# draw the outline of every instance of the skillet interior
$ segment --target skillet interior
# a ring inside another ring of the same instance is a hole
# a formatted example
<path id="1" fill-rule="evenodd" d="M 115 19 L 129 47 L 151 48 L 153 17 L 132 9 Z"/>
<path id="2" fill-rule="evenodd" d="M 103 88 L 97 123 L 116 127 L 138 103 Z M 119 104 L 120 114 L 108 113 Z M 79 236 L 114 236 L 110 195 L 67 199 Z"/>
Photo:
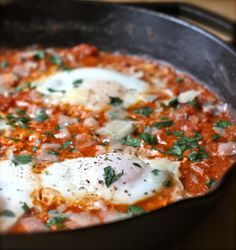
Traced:
<path id="1" fill-rule="evenodd" d="M 103 50 L 112 51 L 117 50 L 134 54 L 145 54 L 151 57 L 168 62 L 180 69 L 191 74 L 215 91 L 235 109 L 236 105 L 234 98 L 236 94 L 236 53 L 218 40 L 195 27 L 173 18 L 164 15 L 142 10 L 137 10 L 131 7 L 122 7 L 105 4 L 86 3 L 73 1 L 42 0 L 36 3 L 32 1 L 25 1 L 6 6 L 0 8 L 0 46 L 15 47 L 30 45 L 38 43 L 48 46 L 70 46 L 83 42 L 92 43 Z M 72 248 L 79 245 L 82 249 L 86 248 L 119 249 L 125 248 L 166 247 L 176 238 L 195 224 L 214 206 L 224 191 L 229 177 L 233 178 L 234 167 L 228 174 L 217 190 L 206 196 L 176 203 L 160 210 L 141 217 L 117 223 L 69 232 L 62 232 L 50 234 L 37 234 L 28 236 L 18 235 L 11 235 L 2 237 L 2 247 L 24 249 L 56 247 L 54 248 Z"/>

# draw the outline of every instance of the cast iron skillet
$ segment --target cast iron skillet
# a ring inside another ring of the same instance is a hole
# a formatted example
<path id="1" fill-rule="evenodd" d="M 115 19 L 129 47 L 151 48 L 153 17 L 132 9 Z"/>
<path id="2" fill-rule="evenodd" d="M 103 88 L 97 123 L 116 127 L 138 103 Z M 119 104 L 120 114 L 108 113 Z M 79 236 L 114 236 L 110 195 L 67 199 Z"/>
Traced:
<path id="1" fill-rule="evenodd" d="M 112 51 L 117 50 L 134 54 L 145 54 L 156 59 L 166 61 L 180 69 L 191 74 L 217 93 L 235 109 L 236 105 L 235 99 L 236 93 L 236 52 L 219 40 L 198 28 L 178 19 L 166 15 L 132 7 L 97 3 L 88 3 L 75 1 L 44 0 L 40 1 L 25 1 L 0 7 L 0 46 L 15 47 L 30 45 L 37 43 L 47 46 L 70 46 L 83 42 L 94 44 L 103 50 Z M 1 248 L 6 249 L 128 249 L 166 249 L 177 239 L 199 222 L 216 204 L 224 193 L 230 181 L 236 173 L 236 168 L 232 167 L 225 176 L 219 186 L 212 192 L 204 196 L 178 202 L 140 217 L 114 223 L 66 232 L 32 234 L 26 235 L 5 235 L 1 237 Z"/>

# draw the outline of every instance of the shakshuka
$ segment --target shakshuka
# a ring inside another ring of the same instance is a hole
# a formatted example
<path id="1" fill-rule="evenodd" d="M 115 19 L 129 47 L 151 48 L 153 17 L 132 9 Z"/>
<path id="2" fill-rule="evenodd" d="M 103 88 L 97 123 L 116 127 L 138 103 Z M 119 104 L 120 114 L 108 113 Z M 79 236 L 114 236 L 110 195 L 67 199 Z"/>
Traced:
<path id="1" fill-rule="evenodd" d="M 68 48 L 44 48 L 37 46 L 20 49 L 0 49 L 0 233 L 10 233 L 67 230 L 124 219 L 146 213 L 182 199 L 202 195 L 214 188 L 235 160 L 236 148 L 236 127 L 228 106 L 213 93 L 190 76 L 173 68 L 169 65 L 149 58 L 118 53 L 104 52 L 93 46 L 84 44 Z"/>

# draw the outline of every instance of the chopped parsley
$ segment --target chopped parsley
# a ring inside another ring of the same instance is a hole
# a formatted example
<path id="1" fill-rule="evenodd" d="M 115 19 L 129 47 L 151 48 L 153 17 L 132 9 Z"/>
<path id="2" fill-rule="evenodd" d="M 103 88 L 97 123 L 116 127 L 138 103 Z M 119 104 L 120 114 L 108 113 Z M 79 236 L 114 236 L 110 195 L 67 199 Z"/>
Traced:
<path id="1" fill-rule="evenodd" d="M 15 217 L 15 214 L 10 210 L 7 209 L 0 211 L 0 218 L 1 216 L 6 217 Z"/>
<path id="2" fill-rule="evenodd" d="M 215 123 L 214 122 L 214 127 L 219 128 L 225 128 L 229 127 L 232 123 L 230 121 L 220 120 L 218 121 Z"/>
<path id="3" fill-rule="evenodd" d="M 160 172 L 160 170 L 156 169 L 154 169 L 151 171 L 153 175 L 158 176 Z"/>
<path id="4" fill-rule="evenodd" d="M 78 88 L 81 83 L 82 85 L 83 80 L 82 79 L 78 79 L 74 81 L 73 80 L 72 84 L 74 88 Z"/>
<path id="5" fill-rule="evenodd" d="M 53 133 L 50 131 L 46 131 L 42 133 L 50 137 L 54 138 L 55 137 Z"/>
<path id="6" fill-rule="evenodd" d="M 131 137 L 133 136 L 128 135 L 127 137 L 123 139 L 123 144 L 130 146 L 136 147 L 140 147 L 141 143 L 141 140 L 137 138 Z"/>
<path id="7" fill-rule="evenodd" d="M 173 182 L 169 179 L 165 181 L 163 185 L 166 187 L 172 187 L 173 186 Z"/>
<path id="8" fill-rule="evenodd" d="M 144 140 L 145 143 L 151 145 L 156 145 L 158 142 L 156 136 L 148 133 L 143 133 L 138 137 L 143 140 Z"/>
<path id="9" fill-rule="evenodd" d="M 35 146 L 33 146 L 31 150 L 33 151 L 31 152 L 36 152 L 37 151 L 39 147 Z"/>
<path id="10" fill-rule="evenodd" d="M 134 113 L 137 114 L 144 116 L 148 116 L 153 112 L 153 108 L 146 106 L 142 107 L 141 107 L 134 110 Z"/>
<path id="11" fill-rule="evenodd" d="M 62 61 L 59 55 L 53 54 L 55 55 L 50 56 L 48 60 L 52 63 L 56 65 L 61 66 L 62 65 Z"/>
<path id="12" fill-rule="evenodd" d="M 72 145 L 72 141 L 66 141 L 65 144 L 64 142 L 60 148 L 61 149 L 65 149 Z"/>
<path id="13" fill-rule="evenodd" d="M 187 137 L 183 136 L 181 137 L 174 143 L 172 147 L 168 149 L 167 154 L 176 156 L 180 159 L 182 158 L 182 154 L 188 149 L 190 149 L 192 152 L 188 155 L 188 159 L 194 162 L 200 161 L 209 157 L 205 150 L 201 147 L 198 145 L 199 140 L 203 139 L 202 135 L 199 133 L 195 132 L 195 136 L 193 137 Z M 195 149 L 198 151 L 193 151 L 193 149 Z"/>
<path id="14" fill-rule="evenodd" d="M 20 155 L 14 155 L 13 158 L 13 162 L 16 164 L 14 165 L 24 164 L 22 165 L 27 164 L 31 162 L 32 162 L 32 155 L 30 154 L 24 154 Z"/>
<path id="15" fill-rule="evenodd" d="M 56 226 L 58 228 L 62 228 L 64 227 L 64 223 L 66 219 L 65 215 L 59 213 L 54 210 L 50 210 L 52 211 L 49 211 L 49 215 L 51 216 L 47 221 L 46 225 L 49 227 Z"/>
<path id="16" fill-rule="evenodd" d="M 0 68 L 4 69 L 9 67 L 9 62 L 5 60 L 0 63 Z"/>
<path id="17" fill-rule="evenodd" d="M 119 106 L 123 104 L 123 100 L 118 97 L 114 97 L 110 96 L 109 98 L 110 100 L 110 105 L 115 106 Z"/>
<path id="18" fill-rule="evenodd" d="M 198 104 L 196 100 L 195 99 L 193 100 L 188 102 L 187 104 L 193 107 L 193 108 L 197 108 L 198 106 Z"/>
<path id="19" fill-rule="evenodd" d="M 35 54 L 34 58 L 38 60 L 41 60 L 45 58 L 45 52 L 41 50 L 40 50 Z"/>
<path id="20" fill-rule="evenodd" d="M 137 167 L 139 168 L 143 168 L 142 167 L 139 163 L 133 162 L 132 164 Z"/>
<path id="21" fill-rule="evenodd" d="M 49 120 L 49 118 L 48 114 L 47 114 L 45 109 L 41 109 L 35 119 L 37 120 L 35 121 L 42 122 L 43 122 L 47 120 L 48 118 Z"/>
<path id="22" fill-rule="evenodd" d="M 172 134 L 177 137 L 182 137 L 184 134 L 184 132 L 182 131 L 173 131 Z"/>
<path id="23" fill-rule="evenodd" d="M 52 93 L 64 93 L 67 91 L 63 90 L 58 90 L 51 88 L 47 88 L 48 91 Z"/>
<path id="24" fill-rule="evenodd" d="M 60 153 L 54 150 L 48 150 L 47 153 L 51 155 L 58 156 L 60 155 Z"/>
<path id="25" fill-rule="evenodd" d="M 208 157 L 208 155 L 204 149 L 200 147 L 198 151 L 199 152 L 194 151 L 192 152 L 188 155 L 188 159 L 192 161 L 193 162 L 199 162 L 203 160 L 203 159 L 207 159 Z"/>
<path id="26" fill-rule="evenodd" d="M 6 117 L 8 121 L 8 124 L 12 126 L 16 126 L 17 125 L 23 128 L 28 128 L 28 125 L 27 125 L 30 120 L 30 117 L 26 115 L 22 116 L 17 116 L 11 113 L 6 116 Z"/>
<path id="27" fill-rule="evenodd" d="M 177 99 L 177 98 L 170 100 L 168 104 L 168 107 L 176 108 L 177 107 L 179 103 Z"/>
<path id="28" fill-rule="evenodd" d="M 181 77 L 177 77 L 175 80 L 176 83 L 180 83 L 184 82 L 184 78 Z"/>
<path id="29" fill-rule="evenodd" d="M 158 128 L 168 127 L 173 125 L 173 121 L 171 120 L 164 120 L 159 122 L 155 122 L 151 125 Z"/>
<path id="30" fill-rule="evenodd" d="M 129 205 L 127 211 L 128 214 L 134 216 L 140 215 L 145 213 L 145 212 L 141 207 L 134 205 Z"/>
<path id="31" fill-rule="evenodd" d="M 206 184 L 206 185 L 208 188 L 209 189 L 215 185 L 216 184 L 216 180 L 214 178 L 210 178 L 210 179 Z"/>
<path id="32" fill-rule="evenodd" d="M 121 172 L 117 174 L 116 174 L 114 170 L 111 166 L 108 166 L 104 168 L 104 178 L 106 186 L 108 187 L 113 183 L 116 181 L 123 175 L 124 171 L 122 169 L 122 172 Z"/>
<path id="33" fill-rule="evenodd" d="M 22 206 L 22 208 L 25 213 L 29 212 L 30 208 L 27 204 L 27 203 L 24 202 Z"/>
<path id="34" fill-rule="evenodd" d="M 217 140 L 221 137 L 220 136 L 218 133 L 214 133 L 216 134 L 213 134 L 211 138 L 212 138 L 212 141 L 216 141 Z"/>

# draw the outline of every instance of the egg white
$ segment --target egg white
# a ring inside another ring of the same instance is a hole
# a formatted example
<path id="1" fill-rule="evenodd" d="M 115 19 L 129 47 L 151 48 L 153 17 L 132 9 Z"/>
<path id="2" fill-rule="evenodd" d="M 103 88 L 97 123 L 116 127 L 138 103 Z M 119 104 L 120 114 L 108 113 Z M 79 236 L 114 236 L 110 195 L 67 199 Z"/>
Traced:
<path id="1" fill-rule="evenodd" d="M 39 92 L 46 96 L 46 102 L 54 104 L 58 104 L 59 102 L 66 103 L 73 105 L 83 105 L 92 110 L 102 110 L 109 102 L 109 98 L 110 96 L 122 98 L 124 107 L 129 107 L 141 99 L 140 94 L 148 90 L 148 83 L 134 77 L 113 70 L 93 67 L 95 68 L 80 68 L 68 71 L 60 72 L 54 74 L 35 81 L 33 84 Z M 82 81 L 75 87 L 72 83 L 78 80 Z"/>
<path id="2" fill-rule="evenodd" d="M 97 157 L 77 158 L 51 164 L 40 174 L 34 174 L 30 164 L 16 166 L 9 160 L 0 162 L 0 188 L 1 210 L 7 209 L 12 211 L 16 217 L 11 217 L 1 216 L 0 221 L 0 231 L 4 231 L 16 222 L 16 220 L 24 213 L 22 206 L 24 202 L 29 206 L 32 206 L 33 202 L 31 195 L 34 190 L 38 188 L 50 188 L 60 193 L 62 197 L 71 201 L 75 201 L 88 195 L 97 197 L 109 201 L 114 204 L 133 204 L 151 196 L 157 192 L 164 188 L 164 183 L 171 177 L 179 181 L 179 162 L 173 162 L 166 159 L 157 159 L 153 160 L 143 159 L 141 160 L 134 156 L 129 154 L 119 153 L 108 153 Z M 104 168 L 109 166 L 118 174 L 123 172 L 123 175 L 109 186 L 106 185 L 104 177 Z M 159 169 L 158 175 L 154 175 L 152 172 L 153 169 Z M 179 185 L 178 189 L 183 188 Z"/>

